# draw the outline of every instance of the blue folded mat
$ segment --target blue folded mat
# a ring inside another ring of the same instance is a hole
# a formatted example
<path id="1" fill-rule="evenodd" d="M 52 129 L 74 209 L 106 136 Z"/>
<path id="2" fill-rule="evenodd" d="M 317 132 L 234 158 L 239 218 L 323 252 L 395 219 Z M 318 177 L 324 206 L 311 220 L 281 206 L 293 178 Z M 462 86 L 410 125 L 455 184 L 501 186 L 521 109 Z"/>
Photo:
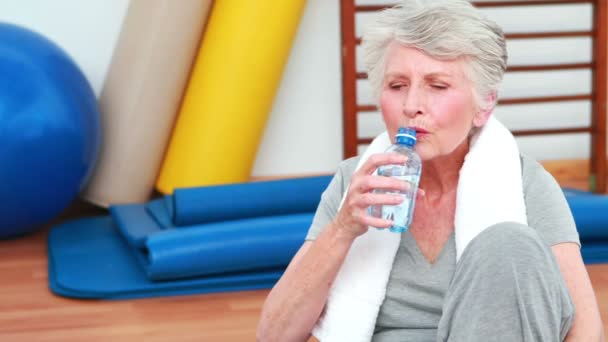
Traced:
<path id="1" fill-rule="evenodd" d="M 49 282 L 51 290 L 55 293 L 63 296 L 79 298 L 120 299 L 235 291 L 271 288 L 282 275 L 283 268 L 268 269 L 250 272 L 227 273 L 219 275 L 161 282 L 156 282 L 149 279 L 137 260 L 134 251 L 118 233 L 110 217 L 98 217 L 72 221 L 55 227 L 50 231 L 48 239 L 49 273 Z"/>
<path id="2" fill-rule="evenodd" d="M 151 201 L 146 204 L 145 208 L 149 215 L 155 220 L 158 225 L 164 229 L 167 228 L 177 228 L 173 222 L 173 207 L 172 203 L 173 201 L 169 196 L 165 196 L 165 197 Z"/>
<path id="3" fill-rule="evenodd" d="M 583 194 L 569 195 L 566 197 L 576 223 L 581 242 L 595 242 L 604 241 L 608 243 L 608 196 L 603 195 Z"/>
<path id="4" fill-rule="evenodd" d="M 585 263 L 590 264 L 603 263 L 608 262 L 608 196 L 600 194 L 595 194 L 587 191 L 576 189 L 564 188 L 563 190 L 570 208 L 574 217 L 582 246 L 581 252 Z"/>
<path id="5" fill-rule="evenodd" d="M 582 244 L 581 253 L 585 264 L 593 264 L 608 263 L 608 242 L 604 241 L 605 242 L 583 242 Z"/>
<path id="6" fill-rule="evenodd" d="M 330 183 L 332 176 L 311 177 L 233 184 L 180 189 L 176 189 L 173 195 L 166 198 L 167 205 L 173 221 L 176 226 L 188 226 L 202 223 L 268 216 L 274 216 L 301 213 L 311 213 L 315 212 L 320 200 L 320 196 Z"/>
<path id="7" fill-rule="evenodd" d="M 579 189 L 571 188 L 562 188 L 562 190 L 564 194 L 568 199 L 568 197 L 579 196 L 596 196 L 597 194 L 592 193 L 588 191 Z"/>
<path id="8" fill-rule="evenodd" d="M 302 244 L 315 214 L 310 213 L 265 217 L 201 224 L 190 226 L 186 229 L 176 229 L 161 226 L 149 215 L 145 205 L 132 204 L 113 206 L 109 209 L 113 220 L 128 244 L 132 246 L 143 268 L 150 279 L 158 280 L 210 275 L 228 272 L 249 271 L 286 266 Z"/>
<path id="9" fill-rule="evenodd" d="M 281 216 L 212 223 L 189 228 L 184 231 L 178 230 L 165 231 L 149 237 L 146 243 L 148 263 L 146 269 L 150 279 L 172 279 L 184 277 L 201 276 L 230 272 L 247 271 L 280 267 L 286 267 L 301 246 L 312 222 L 313 214 L 294 214 Z"/>

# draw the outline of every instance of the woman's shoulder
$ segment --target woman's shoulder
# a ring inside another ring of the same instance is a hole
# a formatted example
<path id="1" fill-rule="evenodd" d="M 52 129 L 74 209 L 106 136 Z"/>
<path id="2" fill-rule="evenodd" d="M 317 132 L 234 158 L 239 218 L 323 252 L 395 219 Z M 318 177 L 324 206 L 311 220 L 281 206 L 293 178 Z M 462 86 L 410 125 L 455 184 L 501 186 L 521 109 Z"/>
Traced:
<path id="1" fill-rule="evenodd" d="M 312 224 L 306 237 L 306 240 L 314 240 L 326 226 L 330 222 L 333 220 L 337 212 L 343 195 L 349 184 L 352 174 L 356 169 L 357 164 L 358 166 L 359 157 L 352 157 L 339 162 L 334 176 L 327 188 L 323 193 Z"/>
<path id="2" fill-rule="evenodd" d="M 355 171 L 361 157 L 362 156 L 354 156 L 341 161 L 338 166 L 338 170 L 345 176 L 346 176 L 350 177 Z"/>
<path id="3" fill-rule="evenodd" d="M 537 161 L 531 157 L 522 155 L 522 177 L 526 207 L 528 219 L 528 225 L 535 228 L 544 238 L 551 245 L 564 242 L 573 242 L 580 245 L 575 223 L 569 208 L 566 198 L 560 185 L 550 173 Z"/>
<path id="4" fill-rule="evenodd" d="M 553 176 L 544 168 L 542 164 L 535 159 L 525 154 L 520 155 L 522 167 L 522 174 L 524 189 L 529 185 L 532 185 L 538 182 L 542 184 L 553 184 L 556 182 Z"/>
<path id="5" fill-rule="evenodd" d="M 343 160 L 338 164 L 337 169 L 332 182 L 334 186 L 330 186 L 332 192 L 338 192 L 340 196 L 344 193 L 345 189 L 347 189 L 351 179 L 352 175 L 355 171 L 361 156 L 355 156 Z"/>
<path id="6" fill-rule="evenodd" d="M 522 167 L 522 183 L 527 206 L 533 205 L 536 203 L 540 203 L 545 204 L 565 201 L 565 197 L 562 188 L 553 175 L 546 170 L 541 163 L 529 156 L 521 155 Z"/>

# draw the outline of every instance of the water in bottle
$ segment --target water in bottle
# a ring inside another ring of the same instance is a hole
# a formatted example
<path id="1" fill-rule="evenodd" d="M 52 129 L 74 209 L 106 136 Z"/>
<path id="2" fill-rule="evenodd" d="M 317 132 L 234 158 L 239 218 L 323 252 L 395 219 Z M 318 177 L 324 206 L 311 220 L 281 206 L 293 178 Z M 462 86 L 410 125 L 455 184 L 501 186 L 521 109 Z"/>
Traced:
<path id="1" fill-rule="evenodd" d="M 397 191 L 381 189 L 373 190 L 377 193 L 401 194 L 404 199 L 399 205 L 375 205 L 369 207 L 370 216 L 391 220 L 395 223 L 388 229 L 392 232 L 401 233 L 406 231 L 409 227 L 412 221 L 414 210 L 417 190 L 421 173 L 422 165 L 419 155 L 415 152 L 416 136 L 416 131 L 412 128 L 400 127 L 395 138 L 395 144 L 392 145 L 384 152 L 389 153 L 400 153 L 407 156 L 407 160 L 405 164 L 401 165 L 384 165 L 379 167 L 377 171 L 379 176 L 394 177 L 409 183 L 409 188 L 404 191 Z"/>

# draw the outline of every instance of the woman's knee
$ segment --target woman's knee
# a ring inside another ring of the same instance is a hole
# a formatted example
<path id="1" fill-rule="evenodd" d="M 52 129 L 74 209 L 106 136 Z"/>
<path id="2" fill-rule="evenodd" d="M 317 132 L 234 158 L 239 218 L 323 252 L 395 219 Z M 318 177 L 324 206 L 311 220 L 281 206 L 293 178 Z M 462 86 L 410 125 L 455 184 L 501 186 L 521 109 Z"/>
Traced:
<path id="1" fill-rule="evenodd" d="M 542 336 L 558 336 L 569 328 L 569 323 L 574 314 L 574 308 L 556 261 L 550 247 L 533 228 L 517 223 L 505 222 L 489 227 L 471 241 L 458 262 L 455 274 L 446 297 L 441 332 L 452 331 L 455 325 L 457 330 L 470 331 L 474 335 L 479 332 L 466 321 L 458 321 L 453 317 L 459 317 L 469 312 L 468 308 L 484 317 L 492 316 L 483 327 L 489 331 L 510 331 Z M 531 340 L 559 340 L 551 338 L 531 338 Z M 458 311 L 462 308 L 467 308 L 465 313 Z M 476 320 L 471 317 L 468 321 Z"/>
<path id="2" fill-rule="evenodd" d="M 466 259 L 483 260 L 485 264 L 489 261 L 506 261 L 521 260 L 524 262 L 532 261 L 529 259 L 546 258 L 550 249 L 548 245 L 543 240 L 536 230 L 526 225 L 514 222 L 502 222 L 487 228 L 471 241 L 465 250 L 461 259 Z"/>

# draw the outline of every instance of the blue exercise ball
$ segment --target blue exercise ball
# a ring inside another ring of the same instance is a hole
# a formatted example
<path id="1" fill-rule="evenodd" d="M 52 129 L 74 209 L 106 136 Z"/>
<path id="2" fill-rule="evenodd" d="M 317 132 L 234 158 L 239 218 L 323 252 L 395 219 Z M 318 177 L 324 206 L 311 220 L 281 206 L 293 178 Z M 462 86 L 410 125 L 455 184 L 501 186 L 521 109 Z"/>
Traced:
<path id="1" fill-rule="evenodd" d="M 87 181 L 96 161 L 101 140 L 100 117 L 94 92 L 83 74 L 71 58 L 57 45 L 43 36 L 30 30 L 12 24 L 0 23 L 0 238 L 14 237 L 37 229 L 57 216 L 75 199 Z"/>

